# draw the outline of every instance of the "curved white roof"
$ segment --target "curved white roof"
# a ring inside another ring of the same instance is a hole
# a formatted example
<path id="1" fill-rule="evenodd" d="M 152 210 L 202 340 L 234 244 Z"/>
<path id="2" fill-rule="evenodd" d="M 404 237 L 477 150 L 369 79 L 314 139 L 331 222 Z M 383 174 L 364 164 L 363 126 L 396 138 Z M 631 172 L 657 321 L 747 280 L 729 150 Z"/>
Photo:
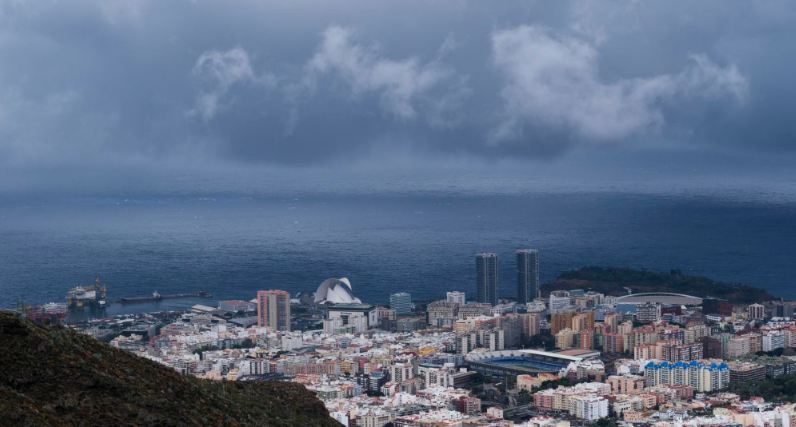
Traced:
<path id="1" fill-rule="evenodd" d="M 465 360 L 470 361 L 487 361 L 493 359 L 529 356 L 541 356 L 565 360 L 573 362 L 579 362 L 587 359 L 591 359 L 599 356 L 600 351 L 583 351 L 581 354 L 575 355 L 559 351 L 547 351 L 528 349 L 520 349 L 516 350 L 505 350 L 478 352 L 470 352 L 465 356 Z"/>
<path id="2" fill-rule="evenodd" d="M 616 298 L 616 302 L 620 304 L 635 304 L 656 303 L 678 305 L 700 305 L 703 303 L 703 299 L 699 297 L 677 293 L 661 292 L 647 292 L 645 293 L 638 293 L 621 296 Z"/>
<path id="3" fill-rule="evenodd" d="M 347 278 L 342 278 L 338 279 L 334 278 L 329 278 L 322 282 L 314 294 L 314 303 L 318 304 L 335 303 L 333 304 L 356 303 L 361 303 L 361 300 L 353 296 L 352 288 L 350 282 Z"/>

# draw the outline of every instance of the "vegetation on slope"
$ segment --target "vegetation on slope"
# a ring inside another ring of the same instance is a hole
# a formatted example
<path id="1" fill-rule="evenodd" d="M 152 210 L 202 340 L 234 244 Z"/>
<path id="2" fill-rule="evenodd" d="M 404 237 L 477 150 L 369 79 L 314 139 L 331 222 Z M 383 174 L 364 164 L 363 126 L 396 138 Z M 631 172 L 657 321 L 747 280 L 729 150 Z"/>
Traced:
<path id="1" fill-rule="evenodd" d="M 544 286 L 547 292 L 554 289 L 590 289 L 610 295 L 627 295 L 626 287 L 632 288 L 633 293 L 652 292 L 668 292 L 688 294 L 700 297 L 710 297 L 724 299 L 734 303 L 748 303 L 764 301 L 775 298 L 762 289 L 742 284 L 718 282 L 702 276 L 690 276 L 682 274 L 679 270 L 673 270 L 668 273 L 624 268 L 590 266 L 575 270 L 564 272 L 552 283 Z"/>
<path id="2" fill-rule="evenodd" d="M 768 378 L 762 381 L 754 381 L 732 382 L 728 391 L 739 394 L 744 400 L 754 396 L 761 396 L 770 401 L 781 401 L 791 402 L 796 401 L 796 375 L 792 374 L 773 378 Z"/>
<path id="3" fill-rule="evenodd" d="M 301 385 L 287 382 L 213 382 L 184 376 L 164 366 L 117 349 L 91 338 L 65 328 L 39 326 L 12 313 L 0 311 L 0 421 L 11 425 L 50 426 L 128 426 L 132 425 L 183 426 L 211 425 L 216 426 L 337 426 L 321 402 Z"/>

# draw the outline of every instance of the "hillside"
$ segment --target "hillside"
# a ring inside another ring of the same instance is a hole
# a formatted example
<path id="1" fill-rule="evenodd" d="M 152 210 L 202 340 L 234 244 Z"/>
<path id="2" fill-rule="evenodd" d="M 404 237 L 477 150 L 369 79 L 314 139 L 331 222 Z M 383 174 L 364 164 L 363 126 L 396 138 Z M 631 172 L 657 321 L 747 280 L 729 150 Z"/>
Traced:
<path id="1" fill-rule="evenodd" d="M 725 299 L 734 303 L 749 303 L 776 299 L 765 290 L 742 284 L 718 282 L 705 277 L 683 275 L 680 271 L 674 270 L 667 273 L 626 268 L 604 267 L 597 267 L 592 266 L 561 273 L 554 282 L 543 286 L 543 291 L 548 294 L 551 289 L 567 290 L 572 289 L 589 289 L 611 295 L 624 295 L 628 292 L 623 288 L 628 287 L 632 289 L 633 293 L 652 292 L 668 292 L 688 294 L 700 297 L 711 297 Z"/>
<path id="2" fill-rule="evenodd" d="M 64 328 L 38 326 L 9 312 L 0 311 L 0 425 L 53 426 L 89 425 L 94 426 L 197 426 L 201 425 L 226 426 L 338 426 L 318 399 L 301 385 L 287 382 L 211 382 L 181 375 L 169 368 L 114 348 L 106 344 Z"/>

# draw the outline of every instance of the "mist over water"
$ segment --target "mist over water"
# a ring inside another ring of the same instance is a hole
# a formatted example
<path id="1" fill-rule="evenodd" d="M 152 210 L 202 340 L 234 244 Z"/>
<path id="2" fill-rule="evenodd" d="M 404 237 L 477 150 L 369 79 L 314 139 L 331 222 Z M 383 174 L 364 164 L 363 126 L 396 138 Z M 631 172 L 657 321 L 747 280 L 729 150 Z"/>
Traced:
<path id="1" fill-rule="evenodd" d="M 253 297 L 257 289 L 275 288 L 311 292 L 327 277 L 349 277 L 356 295 L 370 303 L 386 303 L 391 292 L 408 291 L 418 300 L 441 298 L 447 290 L 462 290 L 474 297 L 474 253 L 485 250 L 499 253 L 501 296 L 514 297 L 516 277 L 513 250 L 524 247 L 539 248 L 542 278 L 547 282 L 563 270 L 589 265 L 628 266 L 663 270 L 676 269 L 721 280 L 756 285 L 784 298 L 796 298 L 792 280 L 796 273 L 796 204 L 730 201 L 703 197 L 600 193 L 470 195 L 441 193 L 247 195 L 218 193 L 212 195 L 55 197 L 4 196 L 0 201 L 0 306 L 11 306 L 21 299 L 30 304 L 64 300 L 66 290 L 78 282 L 89 283 L 98 274 L 109 287 L 109 299 L 149 294 L 156 289 L 161 294 L 205 290 L 212 292 L 217 299 Z"/>

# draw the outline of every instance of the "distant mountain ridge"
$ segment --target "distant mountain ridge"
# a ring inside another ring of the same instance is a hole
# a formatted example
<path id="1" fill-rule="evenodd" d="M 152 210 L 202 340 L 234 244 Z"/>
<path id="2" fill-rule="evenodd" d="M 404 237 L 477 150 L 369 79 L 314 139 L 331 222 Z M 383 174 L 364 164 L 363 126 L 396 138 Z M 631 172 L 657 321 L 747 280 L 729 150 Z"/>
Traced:
<path id="1" fill-rule="evenodd" d="M 329 415 L 321 401 L 301 385 L 287 382 L 216 382 L 184 376 L 167 367 L 112 347 L 92 338 L 62 327 L 39 326 L 10 312 L 0 310 L 0 425 L 39 426 L 323 426 L 340 426 Z"/>
<path id="2" fill-rule="evenodd" d="M 663 272 L 617 267 L 609 267 L 589 266 L 575 270 L 563 272 L 551 283 L 543 285 L 543 290 L 547 293 L 553 290 L 589 289 L 609 295 L 619 296 L 628 294 L 626 288 L 631 288 L 633 293 L 652 292 L 667 292 L 687 294 L 699 297 L 710 297 L 724 299 L 734 303 L 751 303 L 772 300 L 777 298 L 763 289 L 743 284 L 719 282 L 702 276 L 691 276 L 682 274 L 679 270 L 672 270 L 668 272 Z"/>

